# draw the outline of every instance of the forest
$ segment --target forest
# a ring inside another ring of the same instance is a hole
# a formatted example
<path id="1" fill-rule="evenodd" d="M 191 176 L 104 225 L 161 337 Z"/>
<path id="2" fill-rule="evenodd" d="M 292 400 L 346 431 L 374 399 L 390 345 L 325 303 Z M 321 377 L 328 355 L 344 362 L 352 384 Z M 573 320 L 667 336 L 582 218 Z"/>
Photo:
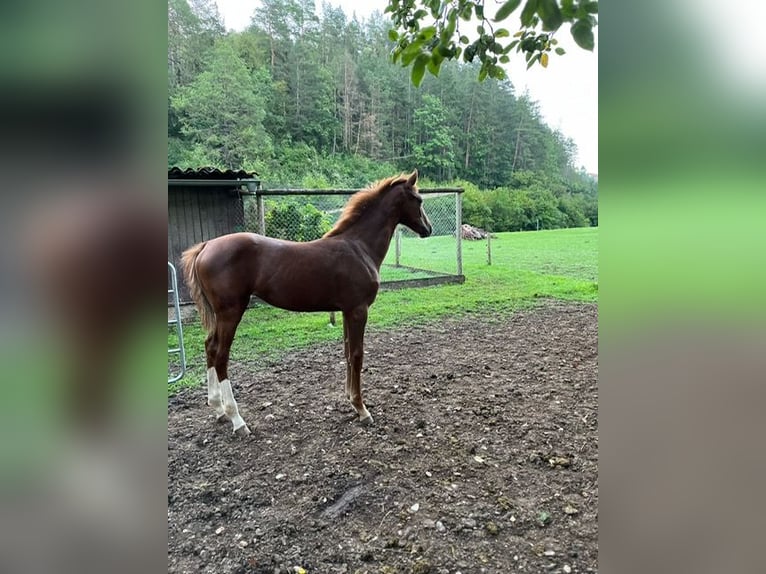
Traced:
<path id="1" fill-rule="evenodd" d="M 208 166 L 256 171 L 265 187 L 360 188 L 380 178 L 418 168 L 422 186 L 463 186 L 463 221 L 497 232 L 598 225 L 598 181 L 575 163 L 575 143 L 543 122 L 537 103 L 524 93 L 517 93 L 510 81 L 489 78 L 478 82 L 476 65 L 446 61 L 435 78 L 428 73 L 419 88 L 411 84 L 409 70 L 391 62 L 390 20 L 378 13 L 361 20 L 323 2 L 317 9 L 314 0 L 262 0 L 244 32 L 227 31 L 214 0 L 168 0 L 168 165 L 186 168 Z"/>

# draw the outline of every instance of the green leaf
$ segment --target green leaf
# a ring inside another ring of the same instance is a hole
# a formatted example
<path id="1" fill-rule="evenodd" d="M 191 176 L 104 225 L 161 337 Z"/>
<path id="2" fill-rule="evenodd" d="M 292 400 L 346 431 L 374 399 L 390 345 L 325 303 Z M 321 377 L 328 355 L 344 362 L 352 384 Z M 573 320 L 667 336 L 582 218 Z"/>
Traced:
<path id="1" fill-rule="evenodd" d="M 564 55 L 565 54 L 565 50 L 563 48 L 559 47 L 558 46 L 555 50 L 556 54 L 560 55 Z"/>
<path id="2" fill-rule="evenodd" d="M 443 58 L 450 58 L 453 53 L 453 48 L 448 44 L 441 43 L 437 46 L 434 54 L 437 54 Z"/>
<path id="3" fill-rule="evenodd" d="M 468 37 L 464 35 L 461 35 L 459 39 L 460 43 L 464 44 L 468 44 L 470 41 Z"/>
<path id="4" fill-rule="evenodd" d="M 501 38 L 508 37 L 510 36 L 510 32 L 506 29 L 505 28 L 501 28 L 496 31 L 495 30 L 494 37 L 497 38 Z"/>
<path id="5" fill-rule="evenodd" d="M 483 5 L 479 4 L 475 4 L 474 7 L 476 16 L 479 20 L 484 18 L 483 8 L 484 9 Z"/>
<path id="6" fill-rule="evenodd" d="M 566 21 L 571 21 L 574 17 L 575 11 L 574 4 L 574 0 L 562 0 L 561 5 L 561 9 L 562 15 Z"/>
<path id="7" fill-rule="evenodd" d="M 509 0 L 504 3 L 496 13 L 494 21 L 497 22 L 501 21 L 507 18 L 520 4 L 522 0 Z"/>
<path id="8" fill-rule="evenodd" d="M 409 65 L 422 51 L 422 42 L 414 42 L 408 46 L 403 50 L 401 55 L 402 65 L 405 66 Z"/>
<path id="9" fill-rule="evenodd" d="M 509 56 L 505 55 L 502 55 L 499 59 L 500 63 L 506 64 L 510 62 L 510 60 Z"/>
<path id="10" fill-rule="evenodd" d="M 388 38 L 392 41 L 397 41 L 399 36 L 397 31 L 392 29 L 391 28 L 388 32 Z"/>
<path id="11" fill-rule="evenodd" d="M 521 41 L 521 46 L 522 50 L 530 53 L 534 52 L 537 48 L 538 44 L 537 40 L 534 37 L 530 36 Z"/>
<path id="12" fill-rule="evenodd" d="M 443 62 L 443 58 L 439 56 L 436 52 L 433 57 L 427 61 L 426 66 L 429 72 L 434 76 L 438 77 L 440 69 L 441 63 Z"/>
<path id="13" fill-rule="evenodd" d="M 425 73 L 426 65 L 430 58 L 427 54 L 421 54 L 416 59 L 412 69 L 411 76 L 412 83 L 418 88 L 422 82 Z"/>
<path id="14" fill-rule="evenodd" d="M 480 69 L 478 77 L 478 81 L 481 82 L 485 80 L 488 74 L 488 69 L 485 64 Z"/>
<path id="15" fill-rule="evenodd" d="M 418 38 L 424 41 L 430 40 L 436 33 L 436 29 L 433 25 L 428 27 L 424 28 L 418 33 Z"/>
<path id="16" fill-rule="evenodd" d="M 411 53 L 406 55 L 402 54 L 401 59 L 401 64 L 403 67 L 407 67 L 409 65 L 417 58 L 418 54 L 417 52 L 415 53 Z"/>
<path id="17" fill-rule="evenodd" d="M 406 46 L 402 49 L 403 55 L 413 54 L 417 55 L 418 54 L 423 44 L 423 40 L 417 39 Z"/>
<path id="18" fill-rule="evenodd" d="M 453 35 L 456 29 L 457 21 L 457 16 L 458 16 L 457 12 L 454 8 L 450 10 L 447 19 L 448 23 L 445 29 L 450 37 Z"/>
<path id="19" fill-rule="evenodd" d="M 539 53 L 533 56 L 528 62 L 527 66 L 527 70 L 531 68 L 532 65 L 534 65 L 534 63 L 540 59 L 540 55 Z"/>
<path id="20" fill-rule="evenodd" d="M 571 26 L 571 33 L 576 43 L 582 48 L 586 50 L 593 51 L 595 43 L 592 29 L 590 23 L 585 20 L 579 20 Z"/>
<path id="21" fill-rule="evenodd" d="M 538 0 L 528 0 L 521 14 L 520 18 L 522 26 L 527 27 L 531 25 L 534 16 L 537 10 L 538 4 Z"/>
<path id="22" fill-rule="evenodd" d="M 597 14 L 598 12 L 598 2 L 596 1 L 586 1 L 588 2 L 584 2 L 581 6 L 587 13 L 592 14 Z"/>
<path id="23" fill-rule="evenodd" d="M 557 30 L 563 23 L 563 18 L 556 0 L 539 0 L 537 12 L 543 22 L 543 30 L 553 31 Z"/>

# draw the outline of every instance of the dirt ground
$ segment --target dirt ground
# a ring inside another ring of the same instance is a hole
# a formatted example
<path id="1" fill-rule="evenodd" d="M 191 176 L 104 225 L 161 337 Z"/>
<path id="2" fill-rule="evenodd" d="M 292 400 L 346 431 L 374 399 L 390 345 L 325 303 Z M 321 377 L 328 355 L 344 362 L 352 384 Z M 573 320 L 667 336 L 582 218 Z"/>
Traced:
<path id="1" fill-rule="evenodd" d="M 546 302 L 534 309 L 497 317 L 476 315 L 419 328 L 383 332 L 367 329 L 363 394 L 376 423 L 361 428 L 343 394 L 346 367 L 340 343 L 327 344 L 294 353 L 277 364 L 258 369 L 234 361 L 230 370 L 240 411 L 254 433 L 244 440 L 231 435 L 231 425 L 216 424 L 202 388 L 187 390 L 168 400 L 168 572 L 234 573 L 418 573 L 597 572 L 598 547 L 597 305 Z"/>

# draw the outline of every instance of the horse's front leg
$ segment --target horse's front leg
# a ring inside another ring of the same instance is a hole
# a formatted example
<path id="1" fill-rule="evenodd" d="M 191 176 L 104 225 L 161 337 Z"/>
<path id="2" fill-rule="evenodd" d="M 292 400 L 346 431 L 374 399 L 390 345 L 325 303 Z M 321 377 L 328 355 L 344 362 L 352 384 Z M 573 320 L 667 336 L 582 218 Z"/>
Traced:
<path id="1" fill-rule="evenodd" d="M 361 371 L 363 363 L 363 341 L 368 312 L 367 306 L 361 306 L 349 312 L 344 312 L 344 327 L 347 323 L 348 354 L 347 383 L 349 387 L 350 401 L 356 410 L 363 425 L 371 424 L 373 420 L 363 402 L 361 390 Z"/>
<path id="2" fill-rule="evenodd" d="M 351 364 L 349 340 L 349 330 L 348 332 L 349 321 L 344 313 L 343 326 L 344 354 L 346 362 L 346 370 L 345 393 L 346 398 L 350 400 L 351 396 L 351 372 L 352 368 Z"/>

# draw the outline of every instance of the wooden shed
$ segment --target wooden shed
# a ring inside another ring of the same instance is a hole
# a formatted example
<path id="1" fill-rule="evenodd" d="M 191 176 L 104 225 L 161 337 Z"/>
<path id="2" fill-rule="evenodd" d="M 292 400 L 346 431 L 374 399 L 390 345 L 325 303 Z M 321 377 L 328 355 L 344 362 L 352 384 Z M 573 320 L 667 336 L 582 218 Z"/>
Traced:
<path id="1" fill-rule="evenodd" d="M 255 191 L 261 185 L 255 172 L 226 170 L 222 171 L 217 168 L 181 169 L 174 167 L 168 170 L 168 260 L 177 268 L 180 300 L 185 303 L 190 302 L 190 297 L 180 269 L 180 257 L 183 251 L 194 244 L 226 234 L 242 230 L 244 223 L 244 212 L 242 194 Z"/>

